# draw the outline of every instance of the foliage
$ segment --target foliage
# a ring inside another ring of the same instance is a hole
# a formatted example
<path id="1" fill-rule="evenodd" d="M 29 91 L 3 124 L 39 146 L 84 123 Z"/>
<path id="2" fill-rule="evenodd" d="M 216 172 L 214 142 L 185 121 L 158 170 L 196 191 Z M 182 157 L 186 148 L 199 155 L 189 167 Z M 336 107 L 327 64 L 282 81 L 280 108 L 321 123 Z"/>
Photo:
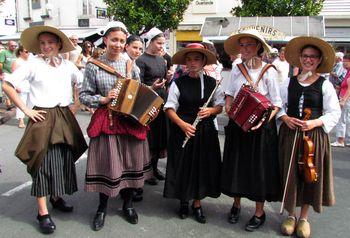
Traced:
<path id="1" fill-rule="evenodd" d="M 138 33 L 143 27 L 147 30 L 155 26 L 162 30 L 171 29 L 176 29 L 178 25 L 183 19 L 183 14 L 190 4 L 191 0 L 104 0 L 108 6 L 107 9 L 108 15 L 115 20 L 123 22 L 128 28 L 131 33 Z"/>
<path id="2" fill-rule="evenodd" d="M 319 14 L 322 9 L 324 0 L 263 0 L 265 1 L 257 0 L 241 0 L 242 6 L 235 7 L 231 11 L 232 14 L 236 16 L 314 16 Z"/>

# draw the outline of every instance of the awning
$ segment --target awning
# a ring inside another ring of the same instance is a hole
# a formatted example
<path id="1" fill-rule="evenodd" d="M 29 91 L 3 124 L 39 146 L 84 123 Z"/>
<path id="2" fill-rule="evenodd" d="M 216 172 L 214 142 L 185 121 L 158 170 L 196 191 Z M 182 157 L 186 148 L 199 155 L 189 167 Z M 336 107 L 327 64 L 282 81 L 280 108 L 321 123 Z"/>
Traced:
<path id="1" fill-rule="evenodd" d="M 219 41 L 227 39 L 232 33 L 237 32 L 243 28 L 255 28 L 260 31 L 266 33 L 272 32 L 274 31 L 268 28 L 272 28 L 284 34 L 285 38 L 281 39 L 281 35 L 274 40 L 279 41 L 287 41 L 293 37 L 302 35 L 309 36 L 325 37 L 325 25 L 323 16 L 304 16 L 300 17 L 208 17 L 206 18 L 201 30 L 200 35 L 207 39 L 215 41 Z M 270 41 L 274 41 L 272 34 Z"/>

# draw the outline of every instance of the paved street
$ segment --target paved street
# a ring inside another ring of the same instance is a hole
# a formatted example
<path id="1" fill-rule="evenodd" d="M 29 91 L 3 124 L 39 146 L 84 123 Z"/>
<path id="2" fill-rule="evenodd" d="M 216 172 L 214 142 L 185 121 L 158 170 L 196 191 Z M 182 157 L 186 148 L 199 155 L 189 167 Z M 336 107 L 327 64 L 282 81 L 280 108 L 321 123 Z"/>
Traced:
<path id="1" fill-rule="evenodd" d="M 98 203 L 98 194 L 84 193 L 83 189 L 86 160 L 86 155 L 80 159 L 76 165 L 78 179 L 79 191 L 72 196 L 65 197 L 74 207 L 74 212 L 70 214 L 64 214 L 52 209 L 49 204 L 49 210 L 58 228 L 51 237 L 72 237 L 76 238 L 99 237 L 199 237 L 203 238 L 210 237 L 282 237 L 279 232 L 279 223 L 284 216 L 278 214 L 280 203 L 266 203 L 267 220 L 263 228 L 253 233 L 244 232 L 244 226 L 254 212 L 254 204 L 246 199 L 242 200 L 242 211 L 239 223 L 235 225 L 230 224 L 225 220 L 233 200 L 222 194 L 219 199 L 205 199 L 202 204 L 208 221 L 205 225 L 197 223 L 191 216 L 185 220 L 178 219 L 176 213 L 179 201 L 162 198 L 163 182 L 156 186 L 144 186 L 144 200 L 135 205 L 139 215 L 139 221 L 138 225 L 132 225 L 125 221 L 121 215 L 122 202 L 119 198 L 111 199 L 110 201 L 104 229 L 98 232 L 92 231 L 90 225 Z M 18 128 L 15 120 L 11 120 L 6 124 L 0 126 L 0 163 L 3 171 L 0 175 L 0 237 L 45 237 L 38 232 L 37 223 L 35 219 L 37 211 L 35 200 L 30 194 L 30 177 L 25 171 L 25 166 L 13 155 L 17 144 L 24 130 Z M 333 149 L 334 160 L 335 188 L 337 203 L 333 208 L 325 208 L 321 215 L 311 212 L 312 237 L 322 238 L 335 237 L 349 237 L 350 191 L 349 183 L 350 179 L 350 148 Z M 90 117 L 88 113 L 79 113 L 78 120 L 85 134 Z M 221 117 L 219 121 L 221 131 L 225 120 Z M 160 165 L 164 169 L 166 161 L 162 160 Z M 224 138 L 221 132 L 220 138 L 222 146 Z"/>

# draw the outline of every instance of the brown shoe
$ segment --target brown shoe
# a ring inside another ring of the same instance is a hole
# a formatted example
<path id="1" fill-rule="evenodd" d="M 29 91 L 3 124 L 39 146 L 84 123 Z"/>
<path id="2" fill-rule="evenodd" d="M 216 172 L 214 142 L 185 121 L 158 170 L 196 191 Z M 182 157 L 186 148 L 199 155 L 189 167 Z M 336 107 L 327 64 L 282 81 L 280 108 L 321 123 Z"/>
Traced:
<path id="1" fill-rule="evenodd" d="M 297 237 L 302 238 L 306 238 L 310 237 L 311 231 L 309 222 L 305 219 L 300 219 L 297 226 L 296 231 Z"/>
<path id="2" fill-rule="evenodd" d="M 291 236 L 294 232 L 296 227 L 296 218 L 292 216 L 288 216 L 283 222 L 281 225 L 281 231 L 283 235 Z"/>

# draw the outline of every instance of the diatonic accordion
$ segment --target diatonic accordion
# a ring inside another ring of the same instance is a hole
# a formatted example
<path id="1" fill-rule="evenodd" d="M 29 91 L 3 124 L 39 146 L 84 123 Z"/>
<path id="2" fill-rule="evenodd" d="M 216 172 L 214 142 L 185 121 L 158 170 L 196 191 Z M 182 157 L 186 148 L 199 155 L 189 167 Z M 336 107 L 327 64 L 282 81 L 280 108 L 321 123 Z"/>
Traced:
<path id="1" fill-rule="evenodd" d="M 115 88 L 117 91 L 117 97 L 108 104 L 108 108 L 114 111 L 125 115 L 130 117 L 135 120 L 139 123 L 144 126 L 149 124 L 153 119 L 152 115 L 155 115 L 160 108 L 164 101 L 158 94 L 147 86 L 137 81 L 132 79 L 118 78 L 115 84 Z"/>
<path id="2" fill-rule="evenodd" d="M 265 118 L 265 123 L 267 122 L 272 111 L 273 106 L 269 99 L 268 99 L 249 85 L 243 85 L 234 100 L 228 115 L 237 125 L 241 127 L 243 131 L 247 132 L 253 127 L 258 124 L 259 121 Z"/>

